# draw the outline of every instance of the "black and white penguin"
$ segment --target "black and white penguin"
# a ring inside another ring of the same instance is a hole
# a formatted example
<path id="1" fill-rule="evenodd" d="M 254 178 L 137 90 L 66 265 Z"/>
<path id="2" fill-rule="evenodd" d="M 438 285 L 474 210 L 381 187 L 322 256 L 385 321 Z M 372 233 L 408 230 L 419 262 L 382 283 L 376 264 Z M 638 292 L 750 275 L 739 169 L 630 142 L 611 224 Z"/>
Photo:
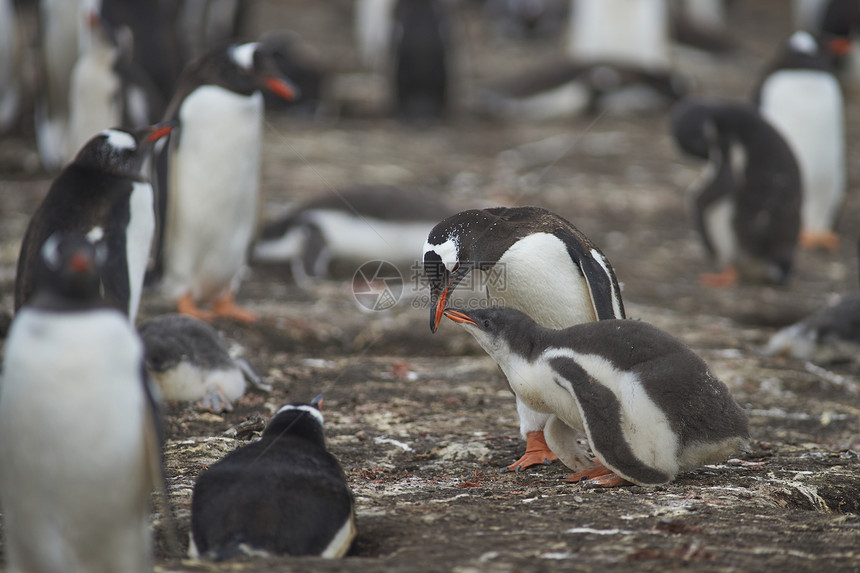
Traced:
<path id="1" fill-rule="evenodd" d="M 734 284 L 740 276 L 753 281 L 763 280 L 782 285 L 789 279 L 800 229 L 801 205 L 801 187 L 800 172 L 792 149 L 778 131 L 750 105 L 715 99 L 688 97 L 674 106 L 671 119 L 671 131 L 679 147 L 686 153 L 710 161 L 701 182 L 695 182 L 691 189 L 696 227 L 707 250 L 722 268 L 719 274 L 704 274 L 701 279 L 706 286 L 720 287 Z"/>
<path id="2" fill-rule="evenodd" d="M 92 244 L 84 235 L 56 233 L 42 247 L 43 264 L 34 294 L 15 316 L 6 342 L 0 394 L 0 457 L 0 502 L 3 514 L 6 562 L 9 571 L 147 571 L 151 569 L 151 490 L 162 485 L 158 407 L 143 365 L 143 345 L 126 316 L 102 302 L 100 265 L 109 260 L 103 244 Z"/>
<path id="3" fill-rule="evenodd" d="M 547 443 L 567 466 L 576 471 L 567 481 L 589 479 L 592 484 L 604 486 L 623 485 L 626 481 L 647 487 L 671 482 L 679 472 L 722 460 L 746 444 L 749 438 L 747 416 L 732 397 L 727 387 L 712 374 L 705 362 L 682 342 L 648 323 L 629 320 L 604 320 L 577 325 L 561 330 L 544 329 L 521 311 L 502 307 L 465 311 L 447 309 L 444 316 L 463 325 L 504 371 L 514 392 L 528 402 L 530 407 L 549 416 L 545 432 Z M 584 437 L 598 461 L 596 468 L 576 439 Z"/>
<path id="4" fill-rule="evenodd" d="M 446 7 L 441 0 L 397 0 L 394 10 L 394 19 L 392 44 L 394 103 L 395 113 L 401 118 L 407 120 L 429 120 L 442 118 L 450 109 L 452 97 L 452 37 L 449 18 L 446 12 Z"/>
<path id="5" fill-rule="evenodd" d="M 159 191 L 159 200 L 165 209 L 163 242 L 158 253 L 163 259 L 162 289 L 166 295 L 176 300 L 180 312 L 209 320 L 223 315 L 245 322 L 257 320 L 255 314 L 236 305 L 234 298 L 250 244 L 254 236 L 257 217 L 264 105 L 261 90 L 267 89 L 288 100 L 297 96 L 294 88 L 280 75 L 271 59 L 257 42 L 231 45 L 211 51 L 188 66 L 181 77 L 177 91 L 168 108 L 167 117 L 178 122 L 176 137 L 171 138 L 166 172 L 162 173 L 167 189 Z M 212 312 L 199 308 L 197 302 L 213 304 Z"/>
<path id="6" fill-rule="evenodd" d="M 803 197 L 801 216 L 801 245 L 805 248 L 824 248 L 832 251 L 838 248 L 838 237 L 832 230 L 843 201 L 846 183 L 845 119 L 843 94 L 839 82 L 833 71 L 832 58 L 816 37 L 805 31 L 797 31 L 785 42 L 780 53 L 766 70 L 754 97 L 762 115 L 777 128 L 792 148 L 799 164 Z"/>
<path id="7" fill-rule="evenodd" d="M 223 559 L 244 555 L 274 554 L 281 555 L 314 555 L 330 558 L 342 557 L 348 550 L 355 533 L 353 497 L 340 464 L 326 448 L 323 427 L 323 417 L 316 403 L 286 405 L 277 412 L 264 431 L 260 440 L 238 448 L 200 474 L 195 485 L 191 505 L 191 540 L 189 551 L 192 557 Z"/>
<path id="8" fill-rule="evenodd" d="M 296 86 L 301 96 L 298 100 L 289 101 L 268 91 L 264 91 L 264 98 L 267 111 L 285 109 L 298 114 L 313 116 L 319 113 L 325 105 L 329 84 L 329 67 L 318 52 L 297 33 L 289 29 L 269 30 L 261 36 L 259 40 L 265 50 L 270 54 L 280 72 Z"/>
<path id="9" fill-rule="evenodd" d="M 253 249 L 252 260 L 256 262 L 285 262 L 291 265 L 293 277 L 300 284 L 311 278 L 326 278 L 336 262 L 356 262 L 360 264 L 370 260 L 382 260 L 407 267 L 415 262 L 414 245 L 421 243 L 439 220 L 453 214 L 456 210 L 436 194 L 387 186 L 357 186 L 309 200 L 291 209 L 283 216 L 265 226 Z"/>
<path id="10" fill-rule="evenodd" d="M 154 123 L 163 115 L 165 104 L 152 80 L 132 61 L 132 44 L 131 33 L 125 26 L 115 31 L 97 12 L 82 15 L 89 30 L 80 55 L 72 70 L 70 78 L 68 148 L 72 159 L 79 149 L 95 134 L 104 129 L 119 126 L 130 129 L 138 129 Z"/>
<path id="11" fill-rule="evenodd" d="M 447 302 L 458 283 L 475 270 L 483 271 L 488 298 L 496 303 L 523 311 L 540 324 L 550 328 L 563 328 L 584 322 L 625 317 L 619 286 L 610 262 L 590 240 L 568 221 L 553 212 L 537 207 L 496 208 L 463 211 L 440 222 L 430 233 L 424 246 L 423 263 L 430 289 L 430 326 L 433 333 L 437 329 Z M 542 431 L 549 417 L 546 413 L 534 410 L 517 394 L 517 404 L 521 433 L 528 443 L 523 457 L 507 468 L 513 470 L 541 463 L 556 458 L 545 444 Z"/>
<path id="12" fill-rule="evenodd" d="M 270 392 L 271 387 L 262 383 L 259 377 L 245 360 L 233 357 L 219 333 L 209 324 L 189 316 L 177 314 L 166 314 L 149 319 L 138 325 L 138 331 L 144 343 L 146 369 L 160 388 L 163 400 L 198 401 L 198 407 L 216 412 L 233 411 L 233 402 L 244 396 L 247 379 L 255 388 Z"/>
<path id="13" fill-rule="evenodd" d="M 96 135 L 81 149 L 75 158 L 57 177 L 30 222 L 22 243 L 18 262 L 15 289 L 15 309 L 20 308 L 34 292 L 35 276 L 41 260 L 40 251 L 47 238 L 59 231 L 83 233 L 94 242 L 102 242 L 108 247 L 108 259 L 100 269 L 103 295 L 108 303 L 122 310 L 133 323 L 136 316 L 141 296 L 144 275 L 151 247 L 155 224 L 152 187 L 144 171 L 151 145 L 172 130 L 172 124 L 163 123 L 132 132 L 118 129 L 108 129 Z"/>

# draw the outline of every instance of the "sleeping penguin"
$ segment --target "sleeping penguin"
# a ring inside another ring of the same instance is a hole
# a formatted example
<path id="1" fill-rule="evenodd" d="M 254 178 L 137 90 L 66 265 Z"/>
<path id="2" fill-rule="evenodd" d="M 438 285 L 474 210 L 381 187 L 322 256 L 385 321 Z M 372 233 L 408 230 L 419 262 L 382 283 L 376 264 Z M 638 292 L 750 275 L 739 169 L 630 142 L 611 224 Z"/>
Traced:
<path id="1" fill-rule="evenodd" d="M 191 541 L 189 551 L 192 556 L 221 560 L 243 555 L 314 555 L 330 558 L 342 557 L 348 550 L 355 533 L 353 497 L 340 464 L 326 448 L 318 396 L 311 404 L 290 404 L 283 407 L 273 417 L 259 441 L 240 447 L 200 474 L 194 488 L 191 510 Z"/>
<path id="2" fill-rule="evenodd" d="M 628 483 L 651 486 L 669 483 L 680 472 L 724 460 L 749 440 L 747 417 L 722 382 L 715 377 L 697 354 L 669 334 L 644 322 L 629 320 L 603 320 L 556 330 L 541 327 L 524 313 L 504 306 L 475 310 L 445 309 L 444 315 L 465 327 L 504 372 L 513 390 L 534 410 L 549 415 L 545 431 L 547 444 L 568 467 L 576 471 L 567 481 L 589 480 L 592 485 L 613 486 Z M 584 436 L 596 458 L 596 466 L 576 440 Z"/>

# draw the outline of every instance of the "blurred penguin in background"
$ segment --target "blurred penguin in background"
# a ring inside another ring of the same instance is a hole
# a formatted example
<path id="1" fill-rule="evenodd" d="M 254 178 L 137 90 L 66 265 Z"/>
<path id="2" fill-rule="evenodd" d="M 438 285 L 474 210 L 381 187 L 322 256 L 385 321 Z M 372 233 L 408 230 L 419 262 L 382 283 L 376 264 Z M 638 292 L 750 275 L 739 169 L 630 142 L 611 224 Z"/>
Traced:
<path id="1" fill-rule="evenodd" d="M 361 64 L 368 72 L 385 73 L 389 65 L 389 55 L 393 26 L 393 13 L 396 0 L 356 0 L 354 6 L 354 30 Z"/>
<path id="2" fill-rule="evenodd" d="M 728 30 L 726 20 L 726 4 L 724 0 L 677 0 L 672 7 L 672 26 L 673 36 L 676 41 L 701 50 L 718 53 L 725 52 L 735 47 Z"/>
<path id="3" fill-rule="evenodd" d="M 6 132 L 15 124 L 18 119 L 21 103 L 21 60 L 19 25 L 14 6 L 12 0 L 0 0 L 0 133 Z"/>
<path id="4" fill-rule="evenodd" d="M 764 73 L 754 96 L 761 113 L 783 136 L 791 146 L 800 168 L 802 193 L 801 229 L 800 246 L 808 249 L 823 248 L 834 252 L 838 248 L 839 240 L 833 229 L 843 201 L 846 182 L 845 118 L 842 90 L 833 70 L 831 57 L 816 37 L 805 31 L 796 31 L 782 46 L 780 52 Z"/>

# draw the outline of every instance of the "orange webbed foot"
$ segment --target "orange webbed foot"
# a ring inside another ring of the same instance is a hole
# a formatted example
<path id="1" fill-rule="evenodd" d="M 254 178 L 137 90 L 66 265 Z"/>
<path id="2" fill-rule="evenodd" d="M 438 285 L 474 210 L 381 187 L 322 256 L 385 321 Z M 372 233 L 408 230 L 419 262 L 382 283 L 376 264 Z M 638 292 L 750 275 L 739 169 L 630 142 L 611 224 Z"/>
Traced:
<path id="1" fill-rule="evenodd" d="M 537 465 L 549 465 L 558 458 L 549 448 L 545 440 L 543 431 L 534 431 L 526 434 L 526 451 L 522 457 L 509 466 L 502 468 L 501 472 L 510 471 L 519 471 L 525 468 Z"/>
<path id="2" fill-rule="evenodd" d="M 607 468 L 598 461 L 598 466 L 568 475 L 564 480 L 568 482 L 575 483 L 586 481 L 588 486 L 601 487 L 616 487 L 620 486 L 631 485 L 630 482 L 618 476 L 611 470 Z"/>
<path id="3" fill-rule="evenodd" d="M 233 293 L 227 293 L 216 300 L 213 305 L 214 316 L 233 319 L 239 322 L 246 323 L 252 323 L 259 320 L 259 315 L 249 310 L 239 306 L 235 302 Z"/>
<path id="4" fill-rule="evenodd" d="M 735 285 L 738 280 L 738 274 L 735 268 L 731 265 L 729 265 L 721 273 L 705 273 L 700 275 L 699 281 L 702 286 L 709 288 L 726 288 Z"/>
<path id="5" fill-rule="evenodd" d="M 215 317 L 215 313 L 201 309 L 197 305 L 190 294 L 186 294 L 177 299 L 177 311 L 182 314 L 190 316 L 210 323 Z"/>
<path id="6" fill-rule="evenodd" d="M 830 252 L 834 252 L 838 251 L 840 243 L 838 235 L 831 231 L 804 231 L 800 233 L 799 244 L 804 250 L 811 250 L 822 249 Z"/>

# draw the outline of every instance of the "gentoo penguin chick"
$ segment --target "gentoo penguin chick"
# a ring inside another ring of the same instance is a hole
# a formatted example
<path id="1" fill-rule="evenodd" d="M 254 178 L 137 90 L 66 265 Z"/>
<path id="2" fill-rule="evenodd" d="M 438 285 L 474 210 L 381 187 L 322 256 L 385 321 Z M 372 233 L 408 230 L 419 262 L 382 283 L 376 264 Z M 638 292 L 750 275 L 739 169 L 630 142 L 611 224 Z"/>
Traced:
<path id="1" fill-rule="evenodd" d="M 189 551 L 192 557 L 224 559 L 242 555 L 276 554 L 281 555 L 316 555 L 328 558 L 342 557 L 348 550 L 355 533 L 353 497 L 340 464 L 326 448 L 323 430 L 323 418 L 317 403 L 285 405 L 275 414 L 259 440 L 236 449 L 200 474 L 194 488 L 191 509 L 191 541 Z"/>
<path id="2" fill-rule="evenodd" d="M 131 32 L 125 27 L 114 29 L 94 11 L 83 16 L 86 26 L 89 30 L 80 55 L 72 70 L 70 80 L 68 149 L 72 157 L 93 135 L 104 129 L 117 126 L 133 129 L 142 128 L 157 121 L 164 112 L 164 103 L 154 84 L 132 60 L 132 43 Z"/>
<path id="3" fill-rule="evenodd" d="M 447 301 L 458 284 L 475 270 L 482 271 L 489 300 L 523 311 L 539 323 L 550 328 L 563 328 L 585 322 L 625 316 L 619 286 L 610 262 L 590 240 L 569 222 L 556 214 L 538 207 L 496 208 L 463 211 L 440 222 L 430 233 L 424 246 L 423 263 L 430 289 L 430 328 L 434 333 L 441 320 Z M 555 456 L 546 446 L 542 432 L 549 416 L 533 409 L 517 395 L 521 434 L 527 441 L 526 453 L 507 468 L 515 470 L 554 460 Z"/>
<path id="4" fill-rule="evenodd" d="M 764 280 L 778 284 L 786 283 L 790 275 L 800 227 L 801 193 L 798 165 L 793 152 L 779 132 L 751 106 L 722 100 L 688 97 L 674 106 L 671 119 L 671 131 L 679 147 L 688 154 L 708 160 L 709 165 L 701 182 L 696 182 L 691 189 L 696 227 L 707 250 L 722 268 L 722 273 L 702 275 L 703 284 L 714 287 L 728 286 L 735 283 L 740 275 L 750 280 Z"/>
<path id="5" fill-rule="evenodd" d="M 309 200 L 289 210 L 287 214 L 265 226 L 254 248 L 252 257 L 255 262 L 286 262 L 291 264 L 293 277 L 300 285 L 310 278 L 323 278 L 331 275 L 332 267 L 338 262 L 356 262 L 360 264 L 370 260 L 383 260 L 396 265 L 401 264 L 407 267 L 415 262 L 414 244 L 420 244 L 439 220 L 457 211 L 436 194 L 385 186 L 357 186 Z"/>
<path id="6" fill-rule="evenodd" d="M 144 372 L 142 343 L 125 315 L 105 305 L 101 298 L 99 265 L 106 260 L 103 244 L 93 245 L 83 234 L 56 234 L 42 248 L 44 264 L 33 296 L 15 317 L 6 342 L 0 394 L 0 431 L 6 439 L 0 440 L 0 501 L 3 513 L 6 563 L 9 571 L 96 571 L 139 572 L 151 569 L 150 501 L 152 488 L 161 486 L 159 420 L 151 385 Z"/>
<path id="7" fill-rule="evenodd" d="M 846 181 L 845 124 L 843 96 L 839 82 L 833 71 L 831 56 L 813 35 L 805 31 L 797 31 L 787 40 L 780 53 L 765 72 L 754 97 L 763 116 L 781 132 L 793 150 L 800 168 L 802 195 L 800 244 L 805 248 L 823 248 L 835 251 L 839 243 L 833 227 L 844 197 Z"/>
<path id="8" fill-rule="evenodd" d="M 156 317 L 143 322 L 137 327 L 145 347 L 145 361 L 148 372 L 160 388 L 163 400 L 198 401 L 198 407 L 216 412 L 233 411 L 232 403 L 240 398 L 245 392 L 247 379 L 258 389 L 269 391 L 271 387 L 263 383 L 246 361 L 232 357 L 219 333 L 209 324 L 189 316 L 177 314 L 169 314 Z"/>
<path id="9" fill-rule="evenodd" d="M 15 289 L 15 309 L 21 308 L 33 292 L 36 269 L 40 264 L 42 246 L 49 237 L 59 231 L 84 233 L 92 242 L 102 242 L 108 247 L 108 260 L 99 269 L 104 299 L 110 304 L 122 310 L 134 322 L 139 305 L 144 276 L 155 227 L 152 186 L 144 172 L 144 166 L 153 142 L 168 134 L 173 126 L 169 124 L 159 124 L 132 132 L 110 128 L 93 137 L 55 179 L 42 203 L 32 217 L 23 240 L 18 261 Z"/>
<path id="10" fill-rule="evenodd" d="M 245 43 L 212 50 L 188 66 L 181 77 L 177 91 L 168 108 L 167 117 L 178 121 L 177 135 L 170 140 L 166 198 L 160 193 L 159 199 L 166 209 L 164 243 L 159 250 L 164 264 L 162 289 L 166 295 L 177 300 L 179 312 L 207 320 L 223 315 L 246 323 L 256 320 L 257 315 L 238 306 L 234 299 L 256 224 L 264 108 L 261 90 L 267 89 L 287 99 L 295 97 L 295 90 L 278 72 L 271 59 L 258 43 Z M 199 308 L 197 302 L 212 303 L 212 312 Z"/>
<path id="11" fill-rule="evenodd" d="M 446 13 L 446 8 L 441 0 L 397 0 L 394 10 L 394 22 L 392 46 L 393 60 L 393 79 L 395 110 L 399 117 L 406 120 L 426 120 L 439 119 L 450 110 L 451 92 L 452 42 L 449 19 Z"/>
<path id="12" fill-rule="evenodd" d="M 568 477 L 569 482 L 589 478 L 591 483 L 602 486 L 621 485 L 628 481 L 645 487 L 671 482 L 679 472 L 722 460 L 745 444 L 749 437 L 747 417 L 731 396 L 727 387 L 712 374 L 702 359 L 680 341 L 650 324 L 629 320 L 603 320 L 556 330 L 541 327 L 521 311 L 503 307 L 465 311 L 446 309 L 445 316 L 463 325 L 504 371 L 513 390 L 534 409 L 550 416 L 545 432 L 548 445 L 568 467 L 578 472 Z M 599 463 L 594 467 L 576 440 L 584 436 Z"/>

